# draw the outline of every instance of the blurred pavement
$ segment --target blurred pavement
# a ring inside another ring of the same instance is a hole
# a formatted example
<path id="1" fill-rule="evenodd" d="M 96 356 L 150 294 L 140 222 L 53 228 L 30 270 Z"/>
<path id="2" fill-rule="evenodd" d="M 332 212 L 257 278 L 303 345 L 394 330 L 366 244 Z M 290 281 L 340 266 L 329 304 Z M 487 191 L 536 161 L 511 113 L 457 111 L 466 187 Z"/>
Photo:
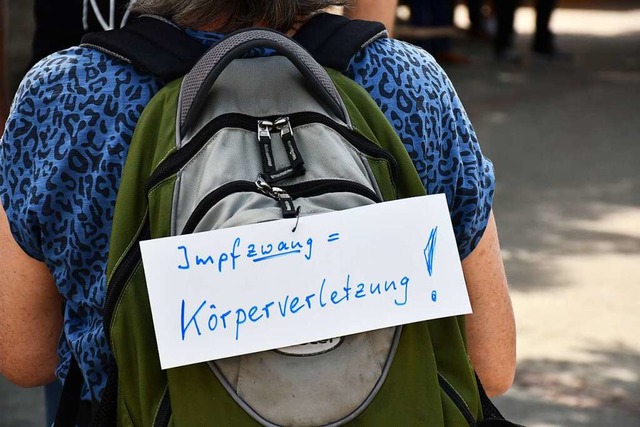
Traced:
<path id="1" fill-rule="evenodd" d="M 531 427 L 568 426 L 640 426 L 640 193 L 640 3 L 633 0 L 562 0 L 552 22 L 560 46 L 575 55 L 571 63 L 555 63 L 530 56 L 527 50 L 534 17 L 530 8 L 521 8 L 516 21 L 520 51 L 526 56 L 522 66 L 495 63 L 489 44 L 459 37 L 455 46 L 471 58 L 472 64 L 465 67 L 444 67 L 451 78 L 476 129 L 485 154 L 494 162 L 498 181 L 494 211 L 497 218 L 518 327 L 518 369 L 515 387 L 495 402 L 508 418 Z M 20 390 L 0 378 L 0 427 L 44 427 L 43 390 Z M 19 73 L 27 59 L 28 40 L 32 24 L 24 19 L 32 2 L 14 0 L 10 2 L 12 31 L 9 49 L 11 71 Z M 456 15 L 457 22 L 464 23 L 463 12 Z"/>
<path id="2" fill-rule="evenodd" d="M 574 54 L 572 63 L 555 63 L 531 56 L 528 49 L 535 16 L 530 8 L 519 9 L 516 19 L 520 52 L 525 55 L 525 63 L 520 67 L 493 62 L 490 45 L 458 39 L 457 48 L 471 57 L 471 67 L 445 67 L 473 122 L 485 154 L 494 162 L 497 178 L 495 212 L 516 315 L 518 331 L 518 367 L 515 386 L 496 402 L 507 417 L 528 426 L 640 426 L 640 199 L 640 3 L 632 1 L 561 1 L 552 22 L 560 48 Z M 457 14 L 457 19 L 464 20 L 464 14 Z"/>

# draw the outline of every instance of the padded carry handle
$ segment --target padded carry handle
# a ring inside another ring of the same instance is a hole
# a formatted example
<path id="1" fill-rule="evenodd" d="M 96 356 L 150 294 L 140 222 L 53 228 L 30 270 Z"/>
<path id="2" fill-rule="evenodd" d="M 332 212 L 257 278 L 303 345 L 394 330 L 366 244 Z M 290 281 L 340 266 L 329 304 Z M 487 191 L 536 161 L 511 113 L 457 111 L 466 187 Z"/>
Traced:
<path id="1" fill-rule="evenodd" d="M 206 99 L 207 95 L 217 78 L 231 61 L 240 57 L 255 47 L 270 48 L 288 58 L 312 85 L 321 99 L 330 107 L 337 117 L 347 123 L 347 115 L 337 90 L 326 72 L 301 45 L 275 30 L 262 29 L 245 29 L 231 34 L 207 51 L 199 61 L 185 77 L 180 90 L 179 117 L 179 127 L 180 135 L 184 136 L 195 120 Z"/>

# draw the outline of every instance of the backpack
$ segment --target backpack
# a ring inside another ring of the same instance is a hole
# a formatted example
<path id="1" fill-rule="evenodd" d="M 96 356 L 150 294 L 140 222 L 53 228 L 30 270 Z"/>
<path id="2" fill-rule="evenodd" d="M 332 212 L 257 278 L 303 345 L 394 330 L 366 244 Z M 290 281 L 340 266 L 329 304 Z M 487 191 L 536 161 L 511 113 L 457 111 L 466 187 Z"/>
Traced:
<path id="1" fill-rule="evenodd" d="M 354 53 L 366 43 L 385 35 L 383 26 L 320 13 L 297 34 L 298 41 L 314 52 L 313 56 L 297 42 L 275 31 L 254 28 L 233 33 L 205 52 L 180 31 L 156 17 L 142 17 L 105 38 L 104 33 L 87 36 L 82 42 L 129 61 L 170 81 L 149 102 L 138 121 L 123 172 L 115 209 L 108 265 L 108 283 L 104 317 L 105 334 L 112 352 L 111 371 L 101 400 L 86 417 L 94 425 L 182 426 L 215 425 L 377 426 L 398 425 L 451 426 L 477 425 L 487 411 L 487 402 L 466 353 L 463 316 L 444 318 L 343 337 L 326 352 L 299 354 L 270 351 L 161 370 L 139 245 L 143 240 L 345 209 L 422 194 L 426 193 L 402 142 L 366 90 L 340 73 Z M 79 387 L 78 365 L 73 359 L 55 425 L 69 425 L 77 420 Z M 255 48 L 274 49 L 278 55 L 246 57 Z M 334 369 L 349 365 L 358 369 Z"/>

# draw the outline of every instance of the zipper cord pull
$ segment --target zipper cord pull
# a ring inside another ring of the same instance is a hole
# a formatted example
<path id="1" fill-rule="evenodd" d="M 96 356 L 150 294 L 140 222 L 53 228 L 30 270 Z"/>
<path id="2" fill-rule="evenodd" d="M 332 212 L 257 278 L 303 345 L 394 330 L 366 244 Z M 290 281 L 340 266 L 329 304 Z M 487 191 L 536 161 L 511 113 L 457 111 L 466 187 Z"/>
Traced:
<path id="1" fill-rule="evenodd" d="M 297 146 L 292 128 L 288 117 L 283 117 L 274 121 L 273 126 L 274 124 L 275 129 L 279 129 L 281 138 L 285 146 L 285 149 L 291 166 L 290 167 L 292 171 L 300 172 L 304 172 L 304 162 Z"/>
<path id="2" fill-rule="evenodd" d="M 274 188 L 281 191 L 276 192 L 276 196 L 282 210 L 283 218 L 293 218 L 297 217 L 298 213 L 292 199 L 290 195 L 284 191 L 276 187 Z"/>
<path id="3" fill-rule="evenodd" d="M 258 129 L 257 133 L 264 173 L 268 176 L 270 176 L 276 173 L 276 168 L 272 148 L 271 131 L 273 127 L 273 122 L 266 120 L 258 120 Z"/>
<path id="4" fill-rule="evenodd" d="M 296 208 L 293 202 L 293 199 L 284 189 L 270 185 L 262 174 L 258 176 L 255 182 L 258 189 L 263 193 L 271 197 L 279 203 L 284 218 L 296 218 L 299 212 Z"/>

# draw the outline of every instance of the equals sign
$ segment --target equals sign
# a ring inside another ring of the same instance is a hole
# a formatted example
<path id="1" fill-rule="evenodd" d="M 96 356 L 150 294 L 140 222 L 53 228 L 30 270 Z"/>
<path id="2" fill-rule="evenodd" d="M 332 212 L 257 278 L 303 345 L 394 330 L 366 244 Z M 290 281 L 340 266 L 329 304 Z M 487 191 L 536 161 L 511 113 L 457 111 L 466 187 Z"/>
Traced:
<path id="1" fill-rule="evenodd" d="M 339 233 L 334 233 L 328 236 L 328 242 L 333 242 L 337 240 L 339 240 Z"/>

